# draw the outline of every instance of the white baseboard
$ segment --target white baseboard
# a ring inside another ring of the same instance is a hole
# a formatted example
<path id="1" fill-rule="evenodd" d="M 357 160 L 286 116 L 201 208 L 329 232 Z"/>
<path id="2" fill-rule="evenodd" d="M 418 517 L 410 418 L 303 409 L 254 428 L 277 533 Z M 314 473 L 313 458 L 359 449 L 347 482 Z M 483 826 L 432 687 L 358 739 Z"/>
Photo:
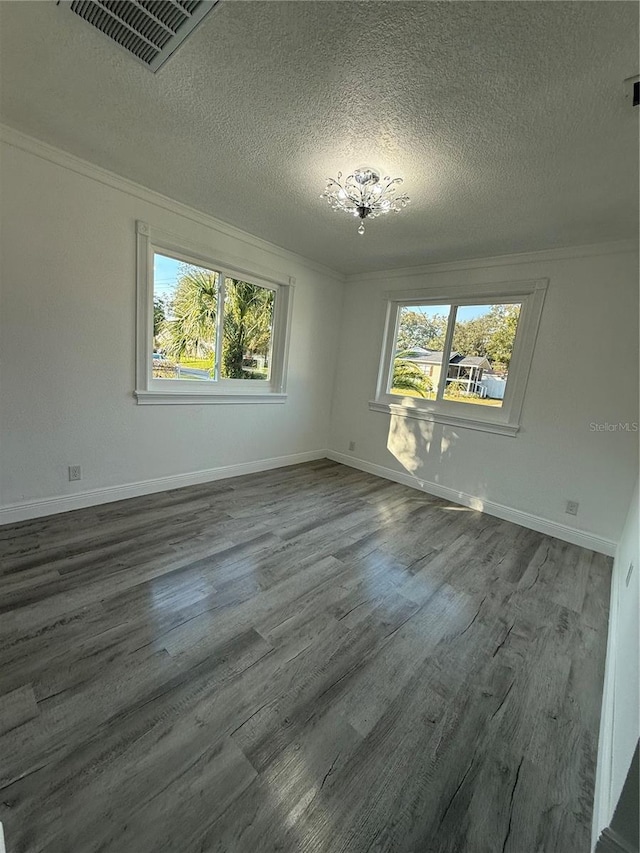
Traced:
<path id="1" fill-rule="evenodd" d="M 326 450 L 317 450 L 192 472 L 161 477 L 117 486 L 105 487 L 63 496 L 59 496 L 0 507 L 0 525 L 56 514 L 78 509 L 212 481 L 239 476 L 325 458 Z"/>
<path id="2" fill-rule="evenodd" d="M 325 458 L 408 486 L 483 512 L 560 539 L 608 555 L 615 554 L 615 542 L 518 510 L 403 473 L 334 451 L 317 450 L 198 471 L 167 476 L 116 486 L 107 487 L 0 507 L 0 525 L 7 524 L 158 492 L 277 468 Z"/>
<path id="3" fill-rule="evenodd" d="M 330 450 L 326 452 L 327 458 L 357 469 L 373 474 L 486 513 L 588 549 L 611 556 L 615 554 L 617 542 L 539 517 L 489 500 L 479 498 L 451 488 L 379 465 L 345 454 Z"/>

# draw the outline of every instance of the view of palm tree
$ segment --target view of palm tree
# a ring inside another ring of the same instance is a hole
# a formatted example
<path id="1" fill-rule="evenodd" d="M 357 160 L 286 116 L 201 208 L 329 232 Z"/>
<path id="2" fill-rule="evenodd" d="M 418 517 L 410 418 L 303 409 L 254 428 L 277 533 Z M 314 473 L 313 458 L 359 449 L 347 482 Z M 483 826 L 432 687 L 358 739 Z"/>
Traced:
<path id="1" fill-rule="evenodd" d="M 399 356 L 395 358 L 393 367 L 392 388 L 395 391 L 407 391 L 415 393 L 416 396 L 425 397 L 433 390 L 432 382 L 416 365 Z"/>
<path id="2" fill-rule="evenodd" d="M 268 360 L 271 337 L 274 299 L 273 291 L 246 282 L 233 279 L 225 279 L 225 301 L 223 323 L 223 340 L 221 373 L 224 378 L 246 378 L 246 370 L 243 364 L 243 359 L 253 361 L 256 355 Z"/>
<path id="3" fill-rule="evenodd" d="M 175 282 L 170 283 L 169 291 L 163 295 L 154 291 L 154 351 L 153 372 L 154 378 L 212 379 L 217 377 L 232 379 L 268 379 L 274 303 L 274 291 L 239 279 L 226 277 L 224 281 L 224 304 L 220 306 L 220 273 L 196 266 L 181 264 Z M 222 310 L 222 341 L 219 371 L 216 371 L 216 340 L 220 307 Z"/>
<path id="4" fill-rule="evenodd" d="M 391 389 L 391 394 L 435 399 L 438 386 L 442 385 L 442 398 L 446 400 L 500 407 L 504 397 L 520 313 L 521 303 L 462 305 L 419 305 L 411 303 L 401 309 L 395 343 Z M 446 335 L 451 321 L 453 334 L 448 344 Z"/>
<path id="5" fill-rule="evenodd" d="M 178 361 L 185 356 L 197 358 L 212 358 L 215 351 L 218 281 L 219 274 L 201 268 L 191 267 L 180 278 L 173 299 L 170 304 L 171 319 L 165 318 L 159 336 L 163 341 L 166 354 L 172 359 Z"/>

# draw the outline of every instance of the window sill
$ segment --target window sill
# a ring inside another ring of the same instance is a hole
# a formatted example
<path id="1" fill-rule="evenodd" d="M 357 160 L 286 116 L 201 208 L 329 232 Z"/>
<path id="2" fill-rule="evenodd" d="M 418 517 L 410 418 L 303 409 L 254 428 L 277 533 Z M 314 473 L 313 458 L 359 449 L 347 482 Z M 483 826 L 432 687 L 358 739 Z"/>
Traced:
<path id="1" fill-rule="evenodd" d="M 134 390 L 138 405 L 185 405 L 232 404 L 283 404 L 287 399 L 287 393 L 223 393 L 207 391 L 203 392 L 147 390 Z"/>
<path id="2" fill-rule="evenodd" d="M 429 421 L 454 426 L 509 436 L 515 436 L 519 430 L 519 425 L 464 416 L 459 416 L 439 411 L 422 408 L 414 406 L 371 400 L 368 405 L 370 410 L 405 417 Z"/>

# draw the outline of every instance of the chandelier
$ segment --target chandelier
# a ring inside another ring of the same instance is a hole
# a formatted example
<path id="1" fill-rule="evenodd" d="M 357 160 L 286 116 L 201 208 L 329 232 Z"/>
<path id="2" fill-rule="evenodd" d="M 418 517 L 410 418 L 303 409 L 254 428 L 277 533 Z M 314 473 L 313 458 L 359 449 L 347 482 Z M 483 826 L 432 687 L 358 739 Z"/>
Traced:
<path id="1" fill-rule="evenodd" d="M 365 232 L 364 220 L 394 211 L 401 211 L 409 202 L 409 197 L 405 194 L 397 195 L 397 187 L 404 182 L 402 178 L 381 177 L 375 169 L 368 167 L 363 167 L 355 170 L 342 181 L 342 173 L 339 172 L 336 179 L 332 178 L 327 179 L 327 185 L 320 197 L 325 198 L 334 210 L 342 211 L 357 217 L 361 220 L 358 231 L 361 236 Z"/>

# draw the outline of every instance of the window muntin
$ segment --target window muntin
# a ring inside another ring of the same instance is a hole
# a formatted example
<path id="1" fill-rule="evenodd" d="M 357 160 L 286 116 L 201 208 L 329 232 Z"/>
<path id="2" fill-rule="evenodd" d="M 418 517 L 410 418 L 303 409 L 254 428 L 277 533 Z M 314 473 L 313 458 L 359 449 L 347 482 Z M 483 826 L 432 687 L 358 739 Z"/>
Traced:
<path id="1" fill-rule="evenodd" d="M 391 291 L 385 294 L 386 316 L 384 339 L 375 399 L 368 402 L 371 410 L 509 435 L 517 433 L 548 281 L 536 280 L 467 285 L 448 285 L 445 300 L 442 288 L 428 287 L 407 291 Z M 494 321 L 493 333 L 506 317 L 510 323 L 511 332 L 499 348 L 500 336 L 491 341 L 494 364 L 488 351 L 490 368 L 476 361 L 484 356 L 474 356 L 458 369 L 466 354 L 455 355 L 454 340 L 459 349 L 463 348 L 462 342 L 473 338 L 465 324 L 472 319 L 483 320 L 478 326 Z M 426 388 L 410 388 L 412 375 L 402 388 L 397 382 L 399 367 L 407 367 L 407 362 L 413 376 L 430 380 Z M 477 386 L 486 384 L 486 396 Z"/>
<path id="2" fill-rule="evenodd" d="M 402 305 L 399 310 L 398 323 L 394 344 L 393 368 L 389 382 L 389 393 L 395 396 L 408 396 L 429 400 L 502 408 L 508 382 L 508 375 L 520 313 L 521 302 L 474 305 L 468 304 L 428 305 Z"/>
<path id="3" fill-rule="evenodd" d="M 216 382 L 222 379 L 268 381 L 271 377 L 271 362 L 275 293 L 273 289 L 229 276 L 203 266 L 184 262 L 154 250 L 153 259 L 153 299 L 154 317 L 152 371 L 152 379 Z M 219 305 L 224 309 L 219 317 Z"/>
<path id="4" fill-rule="evenodd" d="M 292 278 L 274 278 L 271 272 L 248 272 L 237 266 L 214 261 L 202 250 L 180 246 L 168 235 L 137 221 L 137 347 L 135 396 L 138 403 L 151 404 L 286 402 L 286 372 L 294 283 Z"/>

